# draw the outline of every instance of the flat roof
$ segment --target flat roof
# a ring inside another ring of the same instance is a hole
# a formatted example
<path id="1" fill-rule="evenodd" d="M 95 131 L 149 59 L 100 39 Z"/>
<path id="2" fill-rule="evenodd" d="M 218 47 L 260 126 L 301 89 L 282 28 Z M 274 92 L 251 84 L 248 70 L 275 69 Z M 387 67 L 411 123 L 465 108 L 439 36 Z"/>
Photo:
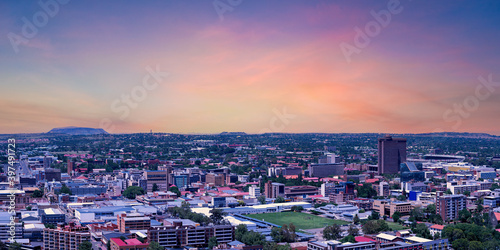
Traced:
<path id="1" fill-rule="evenodd" d="M 412 237 L 407 237 L 406 240 L 409 240 L 414 242 L 423 243 L 431 241 L 431 240 L 415 236 L 410 236 Z"/>
<path id="2" fill-rule="evenodd" d="M 54 215 L 63 214 L 61 210 L 52 208 L 47 208 L 43 210 L 45 214 L 50 215 Z"/>
<path id="3" fill-rule="evenodd" d="M 397 238 L 397 236 L 384 233 L 381 233 L 379 234 L 375 237 L 380 238 L 391 241 Z"/>

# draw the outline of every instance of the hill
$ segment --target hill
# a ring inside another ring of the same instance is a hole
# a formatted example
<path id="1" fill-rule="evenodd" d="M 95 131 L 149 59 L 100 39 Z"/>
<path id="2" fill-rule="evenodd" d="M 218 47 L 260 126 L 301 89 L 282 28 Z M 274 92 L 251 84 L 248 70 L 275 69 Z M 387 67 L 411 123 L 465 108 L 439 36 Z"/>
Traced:
<path id="1" fill-rule="evenodd" d="M 60 128 L 54 128 L 47 133 L 52 134 L 59 134 L 78 135 L 91 135 L 104 134 L 108 134 L 106 131 L 100 128 L 95 128 L 75 127 L 62 127 Z"/>

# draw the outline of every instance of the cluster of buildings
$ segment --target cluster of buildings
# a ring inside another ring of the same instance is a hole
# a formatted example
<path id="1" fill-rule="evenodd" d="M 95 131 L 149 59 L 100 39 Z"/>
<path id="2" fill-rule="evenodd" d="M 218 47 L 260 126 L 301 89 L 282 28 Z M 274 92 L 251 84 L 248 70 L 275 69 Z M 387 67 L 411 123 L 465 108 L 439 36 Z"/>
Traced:
<path id="1" fill-rule="evenodd" d="M 98 160 L 88 156 L 70 157 L 64 162 L 49 154 L 38 157 L 21 156 L 18 163 L 18 190 L 14 192 L 16 212 L 14 228 L 18 239 L 25 249 L 76 249 L 86 240 L 101 248 L 108 246 L 112 249 L 146 249 L 153 240 L 166 248 L 207 247 L 210 238 L 216 237 L 218 243 L 230 248 L 252 249 L 235 241 L 235 228 L 241 224 L 270 238 L 270 228 L 280 225 L 251 219 L 246 214 L 285 212 L 297 207 L 318 212 L 330 218 L 352 221 L 355 216 L 366 220 L 373 210 L 384 216 L 391 217 L 396 213 L 406 217 L 417 207 L 424 208 L 435 203 L 437 212 L 446 223 L 458 219 L 460 210 L 476 208 L 478 200 L 482 199 L 485 211 L 500 219 L 500 189 L 490 190 L 499 177 L 495 169 L 475 166 L 463 162 L 463 157 L 440 155 L 435 154 L 413 159 L 407 158 L 406 139 L 386 136 L 378 140 L 378 165 L 360 164 L 345 164 L 337 154 L 324 152 L 312 162 L 313 157 L 295 158 L 297 162 L 286 161 L 284 157 L 264 168 L 254 168 L 244 173 L 232 170 L 231 166 L 243 166 L 245 161 L 256 160 L 254 156 L 243 159 L 234 159 L 230 166 L 221 166 L 206 158 L 190 158 L 191 167 L 187 168 L 175 161 L 151 160 L 147 162 L 135 160 L 114 159 Z M 337 241 L 318 241 L 314 235 L 298 234 L 306 243 L 296 249 L 320 250 L 365 249 L 448 249 L 447 239 L 428 240 L 399 232 L 399 234 L 383 233 L 373 237 L 357 238 L 358 243 L 344 244 Z M 192 211 L 209 216 L 211 208 L 219 208 L 228 215 L 224 218 L 229 223 L 222 225 L 203 225 L 186 219 L 174 218 L 168 212 L 169 208 L 188 203 Z M 0 175 L 0 208 L 6 209 L 12 193 L 7 187 L 5 175 Z M 0 220 L 0 240 L 7 241 L 11 226 L 9 220 Z M 126 162 L 140 167 L 112 170 L 103 167 L 108 163 Z M 130 187 L 140 187 L 144 192 L 139 194 L 133 199 L 126 199 L 122 194 Z M 288 185 L 276 181 L 277 179 L 294 180 L 303 179 L 302 185 Z M 442 226 L 434 225 L 429 228 L 433 235 L 442 231 Z M 54 168 L 55 163 L 63 164 L 68 169 L 62 173 L 61 168 Z M 299 164 L 297 160 L 309 160 L 307 166 Z M 359 168 L 358 173 L 350 174 L 351 168 Z M 200 141 L 195 145 L 204 146 L 209 141 Z M 213 165 L 209 168 L 198 167 L 204 163 Z M 280 197 L 285 199 L 285 203 L 275 203 Z M 241 148 L 245 145 L 227 145 L 233 148 Z M 277 150 L 270 147 L 264 147 L 260 150 Z M 88 168 L 90 161 L 95 168 Z M 269 180 L 262 180 L 266 174 Z"/>

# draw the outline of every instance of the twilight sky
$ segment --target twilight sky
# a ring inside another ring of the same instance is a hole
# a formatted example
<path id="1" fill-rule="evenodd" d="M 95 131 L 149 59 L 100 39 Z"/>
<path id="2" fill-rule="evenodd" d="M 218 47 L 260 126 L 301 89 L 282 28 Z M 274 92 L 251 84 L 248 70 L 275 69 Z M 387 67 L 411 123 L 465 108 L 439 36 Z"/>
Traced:
<path id="1" fill-rule="evenodd" d="M 52 128 L 68 126 L 101 127 L 112 133 L 156 132 L 191 133 L 218 133 L 223 131 L 266 132 L 355 132 L 414 133 L 441 131 L 484 132 L 500 135 L 500 1 L 385 1 L 243 0 L 169 1 L 93 1 L 41 0 L 45 7 L 34 1 L 0 1 L 0 133 L 46 132 Z"/>

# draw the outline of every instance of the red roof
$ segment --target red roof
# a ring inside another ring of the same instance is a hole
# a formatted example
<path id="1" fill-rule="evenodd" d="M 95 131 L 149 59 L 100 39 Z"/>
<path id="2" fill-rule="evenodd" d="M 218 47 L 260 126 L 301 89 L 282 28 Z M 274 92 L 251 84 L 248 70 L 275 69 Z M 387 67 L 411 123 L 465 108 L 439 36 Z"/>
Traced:
<path id="1" fill-rule="evenodd" d="M 376 240 L 366 237 L 362 236 L 356 236 L 355 239 L 356 242 L 376 242 Z"/>
<path id="2" fill-rule="evenodd" d="M 130 246 L 131 245 L 139 246 L 142 245 L 148 245 L 147 243 L 143 243 L 138 240 L 139 239 L 134 238 L 132 239 L 128 239 L 124 241 Z"/>
<path id="3" fill-rule="evenodd" d="M 128 245 L 119 238 L 111 238 L 110 240 L 114 242 L 119 246 L 125 246 Z"/>
<path id="4" fill-rule="evenodd" d="M 127 239 L 124 241 L 123 241 L 119 238 L 111 238 L 110 240 L 114 242 L 119 246 L 146 246 L 150 244 L 140 242 L 139 240 L 134 238 L 135 239 Z"/>
<path id="5" fill-rule="evenodd" d="M 83 179 L 85 180 L 89 179 L 84 176 L 82 175 L 74 179 Z"/>
<path id="6" fill-rule="evenodd" d="M 494 212 L 495 217 L 497 221 L 500 221 L 500 213 L 496 212 Z"/>
<path id="7" fill-rule="evenodd" d="M 444 229 L 444 225 L 441 225 L 435 224 L 430 227 L 430 228 L 439 230 L 443 230 Z"/>
<path id="8" fill-rule="evenodd" d="M 376 178 L 373 179 L 366 179 L 365 182 L 368 183 L 374 183 L 380 180 Z"/>

